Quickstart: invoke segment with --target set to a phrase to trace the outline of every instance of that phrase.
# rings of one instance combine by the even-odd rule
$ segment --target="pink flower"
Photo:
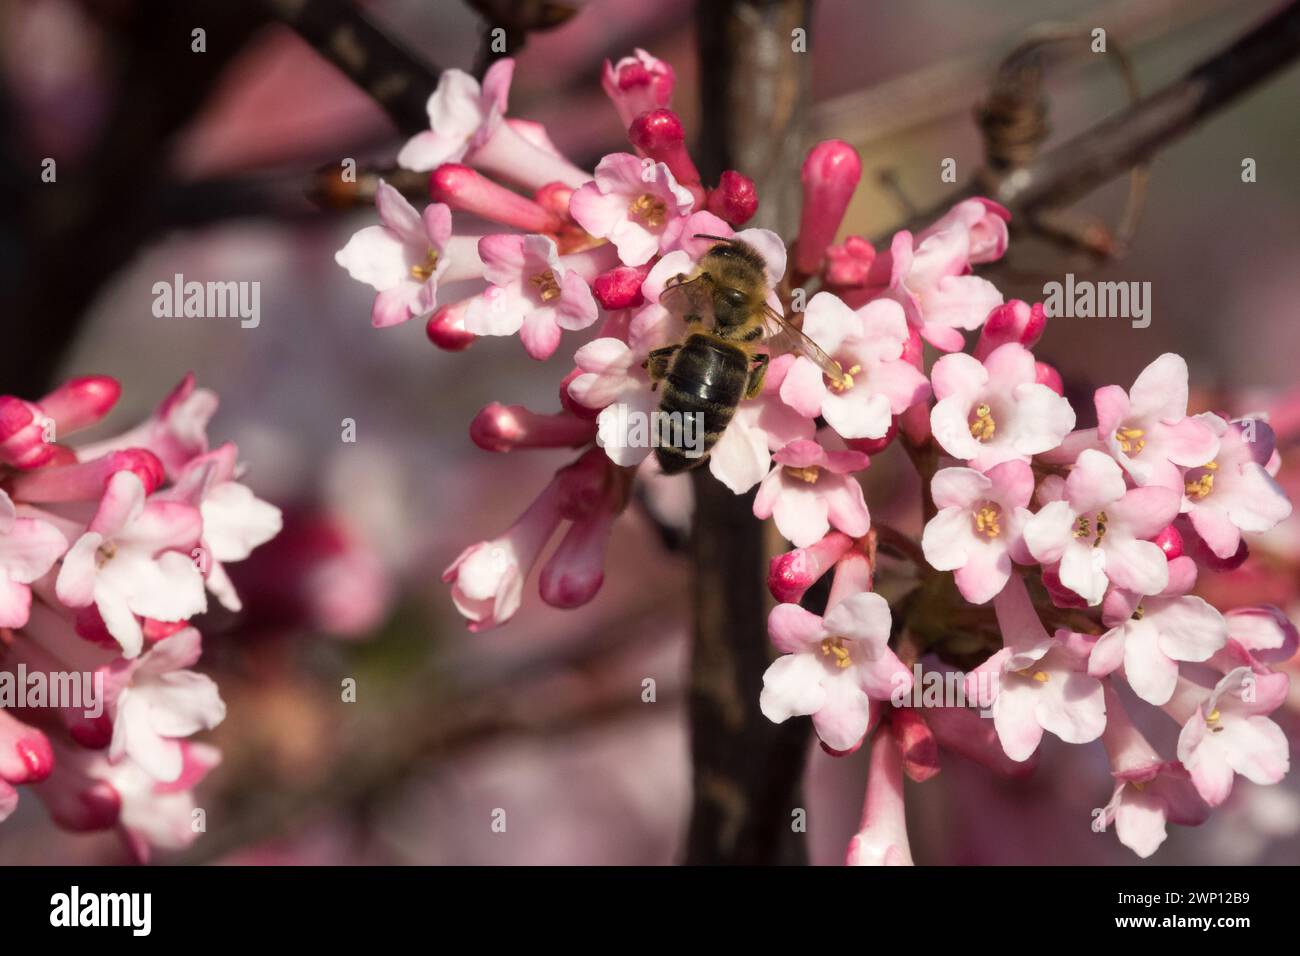
[[[754,516],[763,520],[774,516],[778,530],[797,547],[807,547],[822,538],[832,526],[853,537],[865,535],[870,528],[870,519],[861,486],[851,474],[868,466],[868,455],[853,451],[827,451],[815,440],[801,439],[789,443],[773,455],[775,465],[760,485],[753,507]]]
[[[844,438],[883,438],[896,415],[927,398],[930,387],[923,373],[901,357],[910,334],[902,308],[891,300],[875,300],[855,312],[835,296],[821,291],[808,303],[804,318],[803,331],[840,365],[848,380],[843,386],[827,382],[819,366],[801,355],[783,381],[781,399],[810,419],[820,415]]]
[[[1034,490],[1034,477],[1030,466],[1021,461],[1008,461],[994,467],[985,474],[966,468],[946,468],[936,473],[932,482],[932,496],[938,512],[926,525],[922,537],[922,547],[927,561],[937,570],[954,572],[955,581],[964,598],[975,604],[985,603],[1002,591],[1012,573],[1012,560],[1028,565],[1032,560],[1024,544],[1021,528],[1029,513],[1027,507]]]
[[[1249,420],[1229,423],[1211,413],[1189,420],[1204,423],[1217,438],[1217,451],[1212,460],[1183,473],[1184,509],[1197,533],[1216,556],[1229,559],[1239,550],[1242,532],[1263,532],[1271,529],[1291,514],[1291,503],[1267,467],[1276,450],[1272,429],[1263,421]]]
[[[761,393],[752,400],[742,402],[710,454],[709,468],[712,475],[736,494],[743,494],[770,474],[773,453],[798,440],[811,440],[816,432],[814,422],[788,406],[779,396],[782,367],[790,364],[788,356],[774,361]]]
[[[1177,756],[1189,772],[1199,794],[1212,807],[1221,805],[1231,793],[1235,773],[1240,774],[1255,784],[1276,784],[1289,770],[1289,751],[1287,739],[1281,728],[1266,716],[1279,706],[1285,698],[1289,684],[1283,675],[1279,681],[1262,681],[1246,666],[1229,671],[1211,691],[1180,677],[1176,692],[1164,709],[1183,724],[1178,741]]]
[[[1188,392],[1188,370],[1185,360],[1175,353],[1164,353],[1144,369],[1127,394],[1120,386],[1108,386],[1097,390],[1094,400],[1098,418],[1097,437],[1138,485],[1158,484],[1181,491],[1180,469],[1204,465],[1216,456],[1219,441],[1207,422],[1187,416]]]
[[[57,528],[43,520],[27,517],[19,518],[13,501],[4,490],[0,488],[0,628],[18,628],[27,623],[32,598],[30,584],[45,575],[68,547],[67,541]]]
[[[183,503],[147,499],[140,479],[129,470],[114,474],[87,530],[67,551],[55,585],[59,600],[73,609],[95,605],[112,637],[119,642],[126,659],[138,657],[143,646],[143,632],[137,615],[167,622],[182,621],[206,609],[203,580],[190,555],[200,540],[202,520],[198,509]]]
[[[902,303],[909,322],[936,348],[951,352],[964,346],[963,330],[977,329],[992,310],[1003,302],[1002,294],[988,280],[968,274],[973,254],[991,254],[983,232],[973,232],[963,220],[939,231],[928,230],[914,241],[910,232],[902,231],[894,236],[889,251],[875,257],[868,280],[870,285],[884,287],[884,293]]]
[[[489,288],[471,303],[465,317],[465,329],[477,335],[512,335],[518,332],[530,356],[540,360],[550,357],[558,346],[562,330],[579,330],[590,326],[597,319],[597,307],[590,288],[581,275],[564,264],[552,239],[541,235],[499,235],[484,236],[478,243]]]
[[[194,825],[195,800],[193,790],[222,759],[218,748],[205,744],[186,741],[181,743],[182,770],[176,781],[159,781],[139,765],[128,759],[108,768],[105,777],[120,801],[119,832],[137,860],[143,863],[149,861],[153,849],[180,850],[193,844],[199,834]]]
[[[575,352],[575,364],[581,373],[570,382],[567,393],[583,407],[601,410],[597,418],[597,441],[614,463],[626,466],[639,464],[652,451],[647,442],[633,442],[626,431],[636,419],[634,413],[650,413],[658,406],[660,398],[651,388],[649,378],[642,365],[646,356],[644,352],[634,350],[619,338],[604,337],[593,340]]]
[[[432,312],[436,306],[439,282],[471,278],[478,274],[480,267],[473,239],[452,237],[451,211],[445,204],[430,204],[421,215],[395,188],[381,181],[376,192],[376,202],[381,224],[366,227],[354,234],[345,246],[335,254],[335,260],[352,278],[372,286],[378,293],[372,311],[372,326],[379,328],[389,327]]]
[[[1063,641],[1069,632],[1058,631],[1056,639],[1048,636],[1034,609],[1023,581],[1015,574],[993,602],[1005,646],[968,675],[968,694],[977,696],[982,673],[998,676],[992,706],[994,725],[1007,756],[1016,761],[1026,761],[1038,747],[1044,731],[1051,732],[1067,743],[1087,743],[1102,735],[1107,719],[1102,683],[1084,672],[1084,664]]]
[[[514,66],[513,59],[505,58],[495,62],[485,73],[482,85],[472,76],[458,69],[447,69],[440,75],[438,85],[426,104],[431,129],[417,134],[404,145],[397,157],[398,164],[404,168],[419,171],[429,171],[445,162],[459,162],[467,153],[484,145],[503,123]]]
[[[462,162],[533,189],[558,181],[575,188],[592,177],[556,153],[543,132],[504,118],[514,66],[513,58],[496,61],[484,74],[482,86],[470,75],[454,68],[443,72],[427,106],[430,128],[409,140],[397,155],[398,164],[407,169],[427,172],[446,162]]]
[[[1248,652],[1255,660],[1268,663],[1280,663],[1289,660],[1295,654],[1300,637],[1296,627],[1279,608],[1271,606],[1239,608],[1229,611],[1225,615],[1229,638]]]
[[[962,352],[942,357],[934,365],[931,376],[937,401],[929,416],[933,435],[944,451],[982,472],[1007,460],[1027,461],[1034,455],[1056,447],[1075,424],[1075,414],[1068,401],[1037,381],[1033,355],[1019,343],[1008,343],[995,350],[982,362]]]
[[[442,580],[451,585],[451,595],[457,610],[466,618],[469,629],[475,632],[499,626],[513,617],[521,602],[523,585],[545,546],[562,520],[560,487],[557,480],[551,483],[510,528],[498,538],[472,545],[464,550],[443,573]]]
[[[115,764],[126,756],[159,781],[171,783],[180,778],[183,766],[182,738],[214,727],[224,719],[226,709],[215,684],[209,677],[190,670],[198,661],[201,651],[201,638],[197,630],[189,626],[159,641],[148,651],[132,661],[120,660],[109,667],[105,687],[113,714],[113,733],[108,755]]]
[[[1162,548],[1149,540],[1163,530],[1178,513],[1178,495],[1161,486],[1127,489],[1120,467],[1108,456],[1092,449],[1083,451],[1065,481],[1044,482],[1040,495],[1053,497],[1024,525],[1024,539],[1032,557],[1046,565],[1059,562],[1060,582],[1092,605],[1100,604],[1108,584],[1149,596],[1163,591],[1169,582],[1168,564]]]
[[[1102,635],[1093,647],[1089,660],[1089,673],[1098,677],[1106,676],[1122,666],[1125,678],[1138,696],[1149,703],[1158,706],[1167,703],[1175,690],[1179,674],[1178,662],[1201,662],[1209,660],[1227,641],[1227,625],[1222,614],[1199,597],[1182,595],[1144,597],[1133,615]]]
[[[593,236],[609,239],[616,247],[622,262],[630,266],[641,266],[659,252],[667,251],[679,237],[686,217],[695,202],[689,191],[679,186],[666,165],[624,153],[606,155],[596,167],[594,181],[576,189],[570,201],[570,212],[576,222]]]
[[[1106,686],[1107,722],[1103,740],[1110,762],[1112,776],[1116,782],[1110,803],[1105,807],[1094,829],[1113,827],[1120,842],[1144,859],[1151,856],[1167,837],[1166,826],[1168,822],[1191,826],[1199,825],[1207,819],[1210,809],[1197,793],[1186,770],[1177,762],[1162,760],[1132,722],[1115,692]]]
[[[888,603],[875,592],[860,592],[834,602],[822,618],[794,604],[780,604],[769,614],[769,636],[782,655],[766,669],[760,703],[762,713],[777,724],[792,716],[811,715],[819,738],[834,751],[847,752],[859,745],[871,722],[870,701],[887,700],[896,685],[905,684],[910,689],[911,673],[887,646],[891,619]]]
[[[625,128],[638,116],[648,111],[670,106],[675,83],[675,75],[671,65],[637,47],[632,56],[624,57],[612,65],[606,59],[601,80],[603,90],[613,103]]]
[[[199,507],[202,519],[202,537],[199,545],[207,559],[205,569],[207,587],[227,610],[239,611],[243,606],[224,568],[225,564],[245,560],[254,549],[272,539],[282,528],[282,516],[278,508],[257,498],[247,486],[235,480],[237,473],[237,447],[232,443],[227,443],[212,452],[196,457],[178,477],[175,487],[159,495],[157,500],[180,501]]]
[[[921,232],[916,238],[919,246],[931,237],[950,232],[964,233],[967,259],[970,264],[979,264],[991,262],[1001,258],[1005,252],[1009,241],[1008,223],[1011,217],[1009,211],[999,204],[985,198],[977,197],[956,203],[945,215]]]

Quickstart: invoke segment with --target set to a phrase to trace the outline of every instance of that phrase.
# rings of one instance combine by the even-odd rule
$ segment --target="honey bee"
[[[659,302],[686,322],[685,341],[650,351],[645,363],[653,388],[664,385],[659,411],[668,415],[699,416],[703,424],[702,449],[687,449],[678,444],[664,443],[655,448],[656,459],[665,475],[679,473],[702,464],[730,421],[741,400],[755,397],[761,391],[771,357],[794,350],[816,362],[834,387],[844,387],[849,381],[839,364],[768,304],[769,289],[763,256],[743,240],[700,234],[694,238],[716,241],[701,259],[693,277],[681,273],[667,282]]]

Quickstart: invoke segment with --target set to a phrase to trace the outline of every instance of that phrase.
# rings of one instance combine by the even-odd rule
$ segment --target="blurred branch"
[[[401,132],[409,136],[428,127],[427,101],[437,85],[442,69],[426,61],[372,21],[369,16],[347,0],[262,0],[268,11],[293,30],[369,95],[385,110]]]
[[[1300,55],[1300,2],[1294,1],[1221,52],[1200,63],[1180,79],[998,180],[988,194],[1018,216],[1031,216],[1066,205],[1128,169],[1148,159],[1243,94],[1260,85]],[[955,201],[973,194],[978,187],[973,184],[918,216],[901,228],[920,228],[946,211]]]
[[[284,837],[341,808],[363,806],[388,794],[432,760],[444,761],[508,737],[561,735],[647,712],[639,681],[627,679],[629,655],[654,651],[680,634],[661,607],[643,606],[595,628],[573,647],[532,649],[514,661],[488,661],[486,669],[470,674],[454,660],[441,662],[434,673],[411,675],[406,698],[386,695],[383,704],[340,732],[335,762],[317,779],[268,788],[264,780],[239,778],[231,789],[236,795],[257,794],[256,799],[238,807],[226,822],[203,837],[190,849],[166,861],[170,863],[204,863],[266,840]],[[660,679],[654,707],[676,705],[681,691]],[[429,691],[442,673],[463,673],[464,680],[445,695]],[[258,779],[265,768],[256,760],[249,772]]]
[[[792,832],[791,813],[796,808],[809,736],[806,717],[773,725],[759,710],[762,677],[771,659],[766,624],[764,524],[752,516],[752,495],[737,496],[701,468],[695,474],[695,520],[692,543],[694,624],[690,700],[694,796],[685,861],[692,864],[765,864],[806,862],[805,837]],[[740,168],[755,180],[762,200],[755,223],[791,235],[797,226],[798,176],[807,114],[808,56],[791,51],[791,31],[810,24],[812,0],[712,0],[697,4],[697,38],[701,68],[702,132],[697,154],[705,181],[714,181],[725,168]]]
[[[120,66],[111,113],[106,117],[101,138],[81,168],[59,158],[57,182],[41,183],[39,159],[19,154],[5,157],[10,170],[4,178],[4,207],[20,237],[15,275],[16,295],[4,350],[0,350],[0,390],[36,399],[46,388],[100,286],[122,267],[154,230],[160,188],[169,181],[168,142],[197,112],[226,66],[264,21],[244,5],[202,0],[183,5],[152,0],[100,18]],[[207,52],[196,56],[191,49],[191,28],[202,21],[207,32]]]

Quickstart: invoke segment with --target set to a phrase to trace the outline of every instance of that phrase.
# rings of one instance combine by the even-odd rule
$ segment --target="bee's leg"
[[[759,353],[752,356],[748,382],[745,394],[745,399],[751,399],[755,397],[761,392],[771,357],[765,353]]]
[[[647,370],[652,383],[652,390],[656,388],[658,383],[666,376],[673,355],[681,348],[680,344],[655,349],[649,352],[647,359],[642,364]]]

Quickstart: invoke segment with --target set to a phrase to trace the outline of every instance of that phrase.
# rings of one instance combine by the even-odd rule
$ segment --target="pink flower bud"
[[[1046,315],[1042,303],[1029,304],[1019,299],[1009,301],[994,308],[989,314],[984,324],[974,352],[976,358],[982,360],[998,347],[1009,342],[1017,342],[1029,349],[1041,338],[1046,324]]]
[[[890,731],[901,752],[903,767],[908,777],[917,782],[923,782],[938,774],[940,770],[938,743],[931,729],[918,711],[904,707],[893,709],[890,713]]]
[[[466,211],[485,219],[514,227],[526,232],[553,234],[560,229],[561,219],[537,203],[496,183],[465,165],[449,163],[440,166],[431,173],[429,188],[431,200],[444,203],[453,209]]]
[[[700,184],[700,175],[685,146],[685,132],[679,117],[673,111],[666,109],[656,109],[638,116],[628,128],[629,138],[635,147],[652,160],[665,163],[678,183],[697,192]]]
[[[571,609],[585,604],[595,597],[603,583],[605,558],[611,530],[617,514],[612,508],[601,508],[573,524],[541,571],[539,582],[539,592],[542,600],[553,607]]]
[[[809,588],[853,548],[853,539],[840,531],[832,531],[816,543],[806,548],[798,548],[772,558],[769,567],[768,582],[769,591],[779,603],[798,603]]]
[[[465,313],[471,300],[467,299],[438,309],[431,315],[426,324],[426,335],[433,344],[446,351],[462,351],[467,349],[478,337],[464,328]]]
[[[594,296],[601,307],[609,311],[613,311],[640,306],[644,301],[641,288],[652,264],[647,263],[641,267],[618,266],[597,276],[592,285]]]
[[[52,465],[24,473],[14,478],[12,487],[15,495],[29,502],[99,501],[110,479],[120,471],[129,471],[141,479],[146,494],[150,494],[163,484],[165,477],[165,467],[155,454],[142,448],[129,448],[111,452],[91,461],[62,465]]]
[[[1057,370],[1048,363],[1040,362],[1035,362],[1035,380],[1037,384],[1045,385],[1054,391],[1057,395],[1064,396],[1064,386],[1062,378]]]
[[[42,410],[36,405],[11,396],[0,396],[0,462],[21,469],[39,468],[52,460],[56,454],[56,448],[54,444],[45,440],[47,424]]]
[[[1169,525],[1151,540],[1160,547],[1164,553],[1167,561],[1172,561],[1182,556],[1184,549],[1182,536],[1173,525]]]
[[[12,784],[34,783],[48,778],[54,766],[54,758],[50,743],[43,733],[11,716],[6,710],[0,710],[0,779]]]
[[[637,116],[645,112],[670,105],[675,84],[675,75],[671,65],[637,48],[633,56],[621,58],[615,65],[605,61],[602,77],[602,88],[613,103],[625,127],[629,126]]]
[[[553,214],[559,219],[566,221],[569,217],[569,206],[570,200],[575,190],[571,186],[559,181],[545,184],[536,190],[533,197],[534,201],[543,208]]]
[[[727,170],[722,173],[717,187],[708,193],[707,210],[733,226],[740,226],[753,217],[758,207],[758,199],[754,182],[748,177],[734,170]]]
[[[533,412],[520,405],[506,406],[493,402],[480,411],[470,424],[470,436],[476,445],[487,451],[506,452],[519,448],[556,447],[577,447],[594,440],[595,428],[591,421],[577,418],[566,412],[547,415]]]
[[[853,449],[871,455],[877,455],[890,445],[896,437],[899,429],[899,417],[895,416],[884,436],[878,439],[862,438],[845,440],[846,444]]]
[[[816,145],[809,152],[802,166],[803,202],[799,232],[795,250],[795,269],[805,275],[812,275],[818,272],[828,248],[834,239],[861,176],[861,160],[854,148],[842,140],[827,140]]]
[[[557,472],[558,509],[563,518],[573,521],[583,520],[602,507],[609,494],[614,476],[615,467],[603,450],[598,447],[593,447],[572,463]]]
[[[565,377],[560,383],[559,398],[563,409],[571,415],[585,420],[596,421],[602,409],[593,409],[579,403],[569,394],[569,385],[580,376],[585,374],[582,369],[575,367]]]
[[[860,236],[848,236],[843,243],[829,246],[826,251],[824,273],[826,281],[829,285],[837,287],[859,287],[865,285],[876,254],[874,247],[869,241]]]
[[[115,378],[100,375],[78,377],[68,381],[42,399],[39,404],[45,415],[55,421],[58,434],[65,435],[90,426],[101,420],[111,410],[121,394],[121,385]]]

